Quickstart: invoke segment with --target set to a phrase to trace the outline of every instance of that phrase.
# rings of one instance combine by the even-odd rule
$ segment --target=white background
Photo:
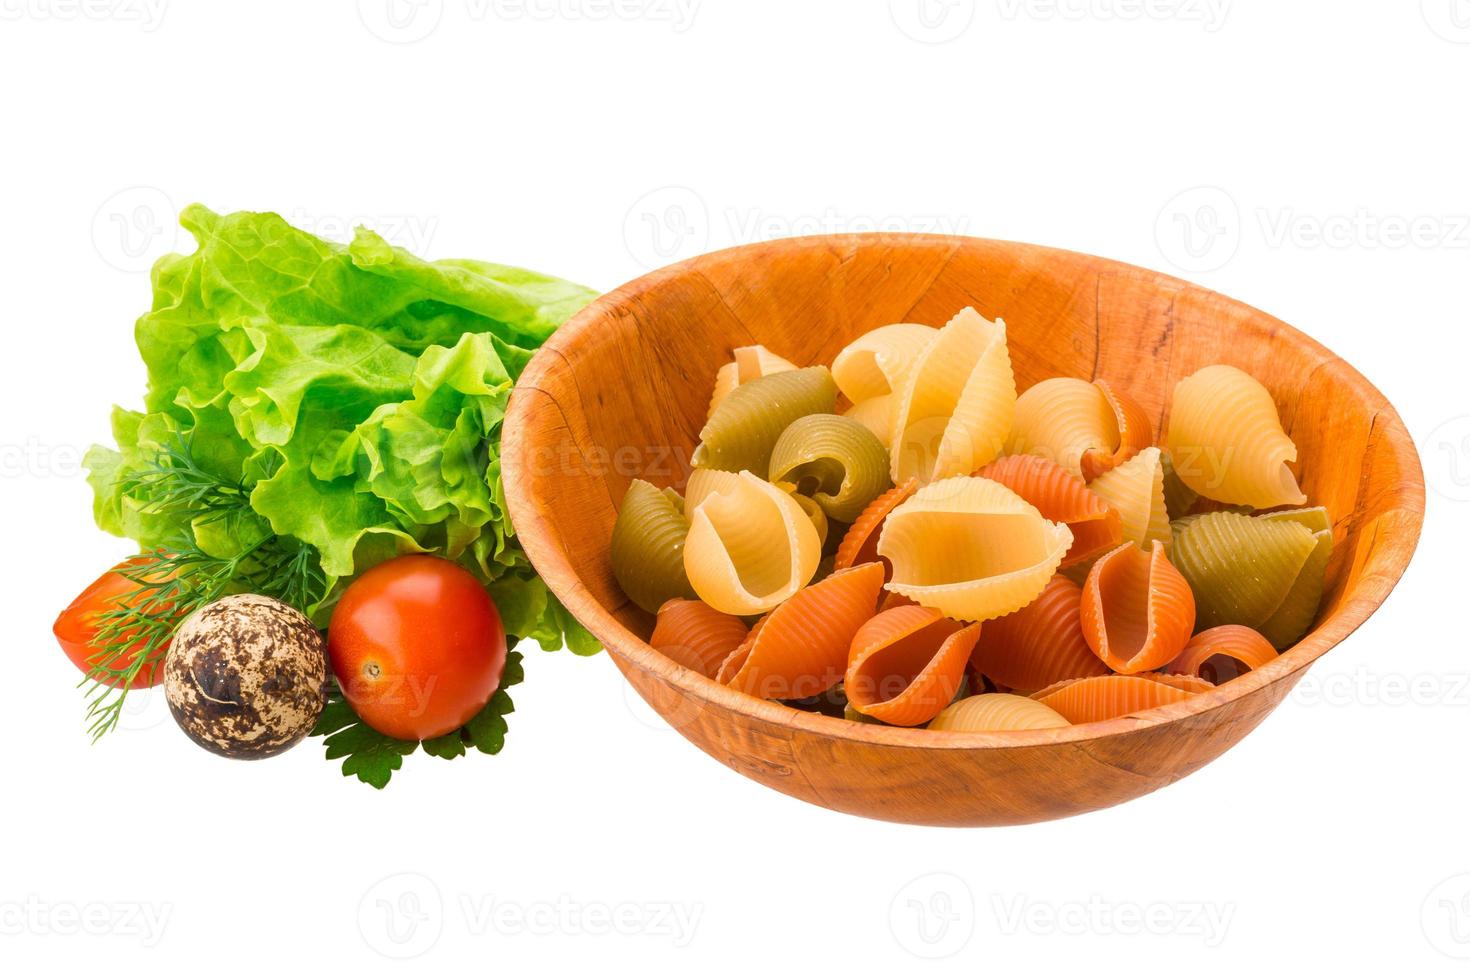
[[[0,418],[7,567],[0,876],[0,960],[7,975],[220,976],[572,975],[1047,975],[1236,977],[1258,966],[1418,977],[1464,976],[1470,951],[1470,852],[1464,758],[1470,702],[1463,620],[1470,483],[1467,313],[1470,2],[1142,0],[703,0],[394,0],[331,3],[0,0],[4,316]],[[314,741],[270,763],[231,763],[196,750],[170,722],[159,695],[95,748],[84,735],[77,676],[48,633],[54,613],[128,546],[93,529],[78,455],[106,435],[109,404],[140,402],[144,380],[129,328],[148,302],[147,265],[178,242],[173,212],[194,199],[217,210],[270,209],[337,238],[361,220],[428,257],[466,255],[531,266],[607,289],[670,259],[760,237],[871,228],[953,231],[1072,247],[1182,274],[1284,317],[1359,366],[1396,403],[1422,450],[1430,494],[1426,539],[1396,594],[1241,746],[1187,781],[1110,811],[1037,827],[966,831],[897,827],[829,813],[760,788],[707,759],[635,701],[608,659],[532,652],[505,753],[453,762],[413,757],[381,794],[339,775]]]

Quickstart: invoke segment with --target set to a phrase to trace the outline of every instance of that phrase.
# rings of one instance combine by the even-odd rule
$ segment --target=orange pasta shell
[[[1126,461],[1138,452],[1152,445],[1154,436],[1151,420],[1140,404],[1126,392],[1115,387],[1106,380],[1099,379],[1094,382],[1114,412],[1119,433],[1119,444],[1116,450],[1108,452],[1097,449],[1088,449],[1082,454],[1081,465],[1084,478],[1089,481]]]
[[[1033,698],[1055,710],[1074,725],[1106,720],[1185,700],[1193,696],[1191,692],[1141,676],[1108,675],[1063,682],[1035,694]]]
[[[1067,524],[1073,534],[1073,544],[1062,559],[1061,568],[1092,561],[1116,547],[1122,542],[1123,528],[1119,513],[1062,465],[1045,457],[1024,454],[1004,457],[984,467],[975,474],[1003,484],[1036,508],[1046,520]]]
[[[1167,668],[1171,674],[1198,676],[1219,683],[1263,666],[1278,656],[1278,652],[1266,638],[1254,629],[1240,625],[1221,625],[1202,631],[1191,639],[1180,654]]]
[[[916,492],[918,488],[918,479],[912,478],[902,484],[882,493],[867,506],[849,528],[838,548],[835,557],[835,568],[839,570],[868,562],[882,561],[887,578],[888,562],[877,555],[877,540],[883,523],[892,511]]]
[[[803,588],[756,623],[745,640],[721,665],[715,679],[740,691],[766,699],[798,699],[819,694],[843,679],[851,641],[864,623],[873,617],[883,583],[883,565],[873,561],[834,573],[822,581]]]
[[[1195,621],[1195,602],[1188,583],[1165,556],[1162,543],[1154,540],[1148,553],[1129,542],[1101,558],[1089,572],[1083,588],[1081,619],[1082,631],[1090,648],[1109,667],[1120,674],[1135,674],[1158,669],[1173,661],[1187,644]]]
[[[749,631],[741,618],[716,610],[699,600],[671,599],[660,607],[649,644],[674,661],[708,677],[714,677],[721,663],[745,640]]]
[[[1055,575],[1038,598],[1015,613],[987,622],[972,657],[972,666],[982,674],[1003,687],[1025,690],[1038,690],[1061,680],[1107,674],[1108,669],[1091,650],[1083,634],[1081,623],[1082,588],[1068,578]]]
[[[850,705],[864,714],[893,725],[912,726],[927,723],[949,705],[960,688],[965,668],[981,630],[979,623],[966,626],[922,606],[904,606],[881,613],[865,623],[852,640],[844,687]]]

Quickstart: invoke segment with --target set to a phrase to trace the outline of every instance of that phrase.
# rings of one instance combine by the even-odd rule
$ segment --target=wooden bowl
[[[1382,603],[1410,561],[1421,528],[1424,498],[1421,468],[1410,437],[1390,403],[1358,371],[1300,332],[1248,306],[1172,277],[1103,259],[1030,245],[956,237],[876,234],[782,240],[717,252],[653,272],[598,299],[557,332],[530,363],[513,392],[504,429],[504,480],[514,527],[535,567],[572,614],[603,642],[639,694],[688,739],[730,768],[777,790],[834,810],[887,820],[938,825],[998,825],[1051,819],[1106,807],[1150,792],[1191,773],[1237,742],[1281,702],[1311,663],[1347,636]],[[653,622],[623,596],[609,569],[609,541],[617,506],[633,477],[682,488],[717,370],[735,346],[759,343],[800,364],[827,364],[848,341],[876,326],[903,321],[941,325],[966,304],[1006,321],[1018,389],[1058,375],[1109,379],[1140,399],[1161,432],[1174,382],[1211,362],[1235,363],[1269,386],[1297,447],[1303,490],[1333,516],[1336,544],[1321,612],[1310,634],[1271,664],[1181,703],[1099,723],[1033,732],[959,734],[866,725],[804,712],[733,691],[675,664],[645,644]]]

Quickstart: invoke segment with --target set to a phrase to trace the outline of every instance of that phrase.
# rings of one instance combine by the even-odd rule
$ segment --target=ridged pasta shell
[[[968,306],[948,322],[907,373],[894,408],[890,448],[891,475],[896,484],[915,476],[922,484],[951,476],[970,473],[999,456],[1012,423],[1017,398],[1003,320],[990,322]]]
[[[1189,691],[1142,676],[1109,675],[1062,682],[1031,696],[1056,711],[1074,725],[1107,720],[1186,700],[1194,695]]]
[[[1168,452],[1161,452],[1160,461],[1164,476],[1164,494],[1167,513],[1172,521],[1186,516],[1200,496],[1185,484],[1173,469],[1172,458]]]
[[[1038,510],[1004,485],[981,477],[953,477],[924,487],[893,510],[883,524],[876,551],[890,562],[894,573],[888,588],[955,619],[977,621],[1004,616],[1021,608],[1042,592],[1073,542],[1067,525],[1047,521]]]
[[[893,403],[896,396],[890,394],[867,399],[854,404],[844,412],[844,416],[860,423],[872,433],[886,447],[892,442],[892,416],[894,411]]]
[[[798,493],[792,493],[793,498],[801,507],[811,521],[818,534],[820,544],[825,546],[830,527],[827,516],[815,500],[808,496]]]
[[[1041,456],[1015,455],[1003,457],[980,470],[976,475],[1002,483],[1037,508],[1045,519],[1067,524],[1073,535],[1073,544],[1063,559],[1062,568],[1093,561],[1123,542],[1123,523],[1117,511],[1100,497],[1088,489],[1079,478],[1054,461]]]
[[[716,679],[738,690],[761,698],[782,700],[809,697],[825,691],[843,678],[853,637],[874,614],[883,581],[882,567],[874,562],[839,571],[797,593],[757,623],[744,642],[721,665]]]
[[[966,626],[919,606],[906,606],[880,613],[862,626],[852,640],[844,684],[849,703],[864,714],[893,725],[912,726],[926,723],[951,703],[963,682],[965,667],[981,629],[979,623]]]
[[[1330,518],[1324,506],[1300,509],[1278,511],[1260,516],[1260,520],[1271,522],[1288,521],[1299,524],[1313,533],[1315,545],[1287,595],[1271,616],[1258,627],[1261,634],[1277,649],[1284,650],[1296,643],[1309,629],[1319,609],[1324,588],[1326,570],[1333,548],[1333,537]]]
[[[1226,503],[1246,505],[1259,509],[1286,505],[1298,506],[1307,502],[1288,463],[1297,461],[1297,448],[1283,430],[1275,403],[1268,389],[1246,372],[1228,365],[1212,365],[1198,371],[1176,384],[1170,410],[1167,446],[1180,479],[1201,496]]]
[[[1176,532],[1170,552],[1172,561],[1191,586],[1198,606],[1198,630],[1232,623],[1257,629],[1266,624],[1295,590],[1300,576],[1313,571],[1307,567],[1319,543],[1317,535],[1301,524],[1291,520],[1269,520],[1222,511],[1194,516],[1175,524]]]
[[[1195,602],[1188,583],[1166,558],[1163,545],[1155,540],[1147,553],[1129,542],[1100,559],[1090,571],[1084,585],[1081,612],[1081,628],[1090,648],[1107,666],[1121,674],[1136,674],[1161,668],[1177,657],[1188,641],[1195,622]]]
[[[918,480],[912,479],[882,494],[871,502],[851,525],[844,536],[836,553],[835,568],[840,569],[854,565],[878,560],[877,541],[882,525],[894,508],[908,499],[918,490]]]
[[[740,618],[719,611],[698,600],[672,599],[660,607],[649,645],[681,665],[709,677],[714,677],[720,665],[746,638],[749,629]]]
[[[1171,674],[1192,675],[1220,683],[1265,665],[1278,656],[1277,651],[1263,635],[1248,627],[1237,625],[1223,625],[1205,630],[1193,637],[1180,654],[1167,668]]]
[[[1093,382],[1061,376],[1039,382],[1021,394],[1016,404],[1015,421],[1006,446],[1009,455],[1036,455],[1052,460],[1080,479],[1091,480],[1133,457],[1153,442],[1152,423],[1142,408],[1132,397],[1104,380]]]
[[[684,568],[684,549],[689,527],[677,494],[656,488],[646,481],[634,479],[626,491],[613,528],[610,550],[610,566],[618,584],[633,603],[648,612],[655,612],[670,598],[695,598],[695,592]]]
[[[713,415],[719,404],[736,388],[740,385],[771,374],[797,369],[795,364],[773,353],[760,344],[736,348],[733,352],[733,360],[720,368],[716,376],[716,381],[707,412],[707,418]]]
[[[809,517],[789,494],[747,472],[740,473],[740,483],[726,492],[713,493],[693,509],[683,555],[688,580],[697,596],[716,609],[736,616],[753,615],[770,610],[796,593],[812,579],[821,557],[821,541]]]
[[[898,323],[876,328],[864,334],[844,348],[832,362],[832,372],[839,389],[854,405],[887,395],[894,391],[921,354],[937,337],[938,331],[931,326],[909,323]]]
[[[1083,479],[1091,480],[1132,458],[1136,454],[1152,445],[1154,438],[1152,422],[1145,410],[1131,395],[1103,379],[1092,382],[1102,395],[1113,414],[1118,435],[1115,448],[1094,447],[1084,451],[1081,461]]]
[[[1195,675],[1157,672],[1147,672],[1131,676],[1147,679],[1173,687],[1191,694],[1204,693],[1215,688],[1215,683]]]
[[[782,432],[795,420],[807,415],[833,412],[838,391],[827,368],[819,366],[778,372],[741,384],[720,403],[700,433],[701,442],[696,448],[691,461],[692,467],[764,474],[768,472],[771,452]]]
[[[927,725],[930,730],[960,732],[1011,731],[1036,730],[1065,727],[1070,724],[1066,718],[1045,704],[1024,696],[1000,693],[974,695],[958,701],[946,708]]]
[[[773,483],[794,485],[797,492],[811,497],[829,518],[846,523],[854,521],[879,494],[890,488],[887,451],[874,435],[860,423],[838,415],[812,414],[794,421],[782,433],[771,453],[768,476]]]
[[[1164,475],[1159,448],[1149,447],[1137,452],[1133,457],[1099,476],[1087,486],[1091,491],[1110,505],[1121,516],[1122,538],[1145,549],[1150,541],[1162,541],[1167,547],[1172,537],[1164,490]]]
[[[704,469],[696,469],[691,472],[685,488],[684,501],[684,511],[686,515],[692,516],[694,510],[713,493],[729,493],[741,483],[739,473],[720,470]]]
[[[1061,575],[1052,578],[1038,597],[1020,610],[986,623],[972,658],[972,664],[980,673],[1008,689],[1037,690],[1062,680],[1106,674],[1108,669],[1091,650],[1082,632],[1081,621],[1082,588]]]

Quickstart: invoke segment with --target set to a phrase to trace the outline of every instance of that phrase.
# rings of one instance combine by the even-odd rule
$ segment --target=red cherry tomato
[[[418,554],[394,559],[370,569],[347,588],[333,613],[327,634],[332,668],[345,697],[363,721],[381,733],[404,740],[424,740],[453,732],[480,711],[498,688],[506,658],[506,640],[500,616],[487,591],[470,572],[446,559]]]
[[[105,573],[84,590],[58,617],[53,627],[53,632],[67,657],[83,672],[90,673],[98,666],[107,666],[110,670],[121,671],[131,666],[144,643],[140,641],[118,653],[105,665],[98,663],[105,653],[96,643],[96,634],[100,626],[99,617],[106,612],[122,608],[128,596],[139,588],[138,584],[119,573],[140,564],[140,559],[134,558],[121,563]],[[168,647],[166,643],[150,653],[148,660],[128,684],[129,689],[150,687],[164,681],[163,662]],[[114,688],[122,686],[116,678],[101,677],[103,682]]]

